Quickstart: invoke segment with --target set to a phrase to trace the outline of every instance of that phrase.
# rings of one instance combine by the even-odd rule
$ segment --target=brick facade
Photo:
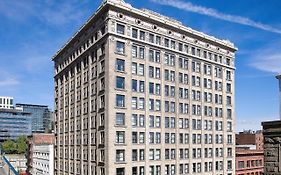
[[[236,175],[258,175],[263,174],[264,170],[264,161],[263,150],[243,150],[239,149],[237,150],[236,151]]]
[[[254,132],[250,131],[245,131],[243,132],[238,133],[240,134],[236,134],[236,146],[237,144],[236,151],[236,175],[258,175],[263,174],[264,170],[264,164],[263,143],[263,135],[261,131]]]

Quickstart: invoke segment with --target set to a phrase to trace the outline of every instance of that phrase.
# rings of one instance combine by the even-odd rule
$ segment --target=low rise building
[[[32,135],[28,142],[27,165],[28,166],[27,173],[29,174],[33,174],[38,175],[36,174],[45,175],[53,175],[54,173],[54,135],[52,134],[41,134],[37,133]]]
[[[264,161],[263,150],[259,150],[243,149],[240,148],[236,149],[236,175],[259,175],[263,174],[264,170]]]
[[[24,154],[20,155],[21,154],[12,154],[8,155],[5,155],[5,157],[9,162],[16,172],[22,173],[26,171],[26,164],[27,160]],[[6,172],[10,172],[9,175],[13,173],[12,172],[11,170],[8,166],[4,167],[6,168]]]
[[[263,136],[262,131],[252,131],[248,130],[250,131],[245,131],[241,132],[238,134],[236,134],[236,147],[250,147],[252,149],[263,150]]]
[[[258,175],[263,174],[264,170],[264,165],[263,144],[263,136],[261,131],[255,131],[257,132],[249,131],[245,131],[243,132],[238,133],[240,134],[236,134],[236,175]]]

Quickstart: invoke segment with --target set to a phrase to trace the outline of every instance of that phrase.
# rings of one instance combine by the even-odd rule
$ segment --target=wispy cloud
[[[49,3],[49,8],[47,8],[42,12],[42,16],[43,20],[47,21],[48,23],[56,25],[60,25],[68,23],[72,21],[81,21],[81,20],[85,14],[85,11],[81,10],[79,10],[79,4],[80,6],[82,2],[81,1],[71,0],[73,1],[68,1],[63,3],[62,2],[60,6],[55,5],[55,3]]]
[[[177,0],[149,0],[156,3],[173,7],[183,10],[200,14],[205,15],[219,19],[231,22],[249,26],[263,30],[275,33],[281,34],[281,29],[276,28],[269,25],[258,22],[255,21],[245,17],[228,14],[223,13],[218,11],[215,9],[205,7],[201,6],[195,5],[189,2],[185,2]]]
[[[23,1],[11,0],[0,1],[0,16],[3,15],[8,18],[18,21],[24,21],[28,18],[34,18],[51,25],[62,25],[67,24],[73,22],[80,21],[85,16],[86,12],[78,9],[82,6],[80,5],[85,5],[86,1],[71,0],[67,1],[56,1],[52,0],[44,1],[37,1],[27,0]]]
[[[0,80],[0,87],[4,87],[5,86],[10,87],[16,85],[20,84],[19,83],[19,81],[13,78],[6,78],[2,80]]]
[[[1,1],[0,2],[0,15],[3,15],[11,19],[19,20],[23,20],[27,17],[32,15],[33,14],[33,10],[32,10],[35,6],[31,2],[27,0],[27,1],[6,0],[5,0]]]
[[[265,57],[260,57],[259,55],[258,59],[257,57],[253,63],[251,63],[252,66],[260,70],[275,73],[281,73],[281,53],[275,53],[271,54],[267,54],[269,55],[261,54]]]
[[[20,81],[16,78],[17,77],[13,75],[9,72],[3,70],[3,67],[0,72],[1,77],[0,78],[0,87],[9,87],[9,88],[16,85],[20,84]]]
[[[279,40],[271,43],[265,46],[259,48],[248,55],[249,61],[249,65],[257,69],[267,72],[277,74],[281,73],[281,57],[280,48],[281,40]]]

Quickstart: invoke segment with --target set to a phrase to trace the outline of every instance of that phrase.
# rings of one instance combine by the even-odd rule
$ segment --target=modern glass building
[[[25,112],[31,113],[32,125],[32,132],[44,132],[50,130],[51,130],[51,119],[52,113],[48,107],[49,106],[42,105],[24,104],[22,104],[18,103],[17,105],[16,103],[16,108],[21,109]]]
[[[8,139],[12,139],[13,140],[17,139],[17,137],[22,136],[22,135],[27,136],[31,135],[31,114],[27,112],[19,111],[21,110],[11,109],[0,109],[0,142],[4,141]]]

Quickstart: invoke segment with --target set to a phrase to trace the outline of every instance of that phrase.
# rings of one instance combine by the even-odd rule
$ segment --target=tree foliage
[[[26,152],[27,148],[27,143],[26,145],[27,139],[25,136],[21,136],[17,138],[16,143],[16,149],[18,154],[22,154]]]
[[[15,147],[15,143],[11,140],[10,139],[2,143],[2,148],[5,153],[10,154],[14,154],[16,151]]]
[[[22,154],[26,152],[27,148],[27,143],[26,145],[27,138],[25,136],[22,136],[18,137],[16,141],[9,140],[11,139],[5,141],[1,144],[2,146],[3,151],[7,154]]]

